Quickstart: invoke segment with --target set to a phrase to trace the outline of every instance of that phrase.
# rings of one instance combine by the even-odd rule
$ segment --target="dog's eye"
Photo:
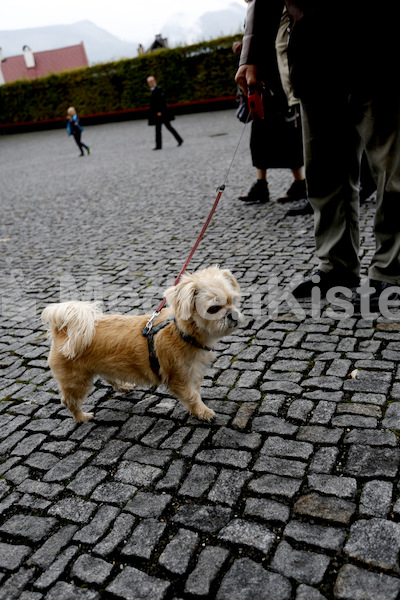
[[[210,314],[215,314],[219,312],[222,308],[223,307],[219,305],[215,305],[213,306],[212,306],[206,311]]]

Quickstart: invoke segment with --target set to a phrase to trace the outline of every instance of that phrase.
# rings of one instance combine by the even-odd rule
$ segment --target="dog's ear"
[[[170,305],[175,316],[184,320],[188,320],[190,317],[193,311],[196,292],[196,284],[191,279],[187,279],[176,285],[169,288],[165,291],[164,295],[169,305]]]
[[[223,275],[231,284],[236,291],[240,292],[240,287],[234,275],[227,269],[226,269],[221,270],[221,271]]]

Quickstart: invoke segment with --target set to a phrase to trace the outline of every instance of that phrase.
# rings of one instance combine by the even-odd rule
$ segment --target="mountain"
[[[78,44],[83,40],[88,60],[90,65],[101,62],[108,62],[121,58],[131,58],[137,56],[138,43],[124,41],[113,35],[89,21],[85,20],[67,25],[58,25],[16,30],[0,31],[0,44],[4,57],[22,54],[22,46],[27,45],[35,52],[63,47]]]
[[[136,57],[139,43],[143,42],[146,50],[153,41],[144,39],[130,42],[123,40],[87,20],[83,20],[72,24],[48,26],[15,30],[0,30],[0,45],[4,58],[22,54],[23,45],[27,45],[35,52],[63,47],[78,44],[83,41],[88,59],[90,65],[107,62],[118,59]],[[227,9],[207,12],[194,21],[184,14],[178,13],[171,16],[161,29],[162,37],[168,38],[170,47],[194,43],[198,41],[208,40],[222,36],[234,34],[242,30],[246,11],[245,7],[236,2],[232,2]]]

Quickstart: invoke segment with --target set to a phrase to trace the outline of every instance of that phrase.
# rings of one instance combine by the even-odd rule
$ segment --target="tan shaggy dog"
[[[70,410],[76,422],[85,422],[93,418],[93,413],[83,413],[81,406],[90,390],[95,375],[104,379],[113,386],[116,391],[129,391],[135,385],[159,386],[162,382],[186,406],[190,413],[202,420],[211,420],[215,413],[202,402],[200,391],[205,369],[211,358],[210,348],[220,339],[244,323],[244,318],[238,309],[240,290],[237,280],[229,270],[211,267],[189,275],[185,275],[180,283],[166,290],[165,297],[169,305],[154,321],[153,328],[167,319],[171,319],[154,336],[154,347],[159,369],[154,369],[150,362],[148,341],[142,332],[150,316],[110,315],[101,313],[96,303],[80,302],[67,302],[49,305],[42,313],[42,322],[49,326],[53,340],[48,362],[62,394],[62,403]]]

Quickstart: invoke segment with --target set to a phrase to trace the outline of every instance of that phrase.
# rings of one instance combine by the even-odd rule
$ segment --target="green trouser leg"
[[[376,244],[376,250],[369,269],[369,278],[399,285],[400,281],[400,92],[395,89],[384,94],[382,99],[367,103],[364,107],[364,118],[356,125],[365,146],[365,150],[377,187],[376,211],[374,222],[374,229]],[[370,126],[375,122],[375,127]]]
[[[341,271],[345,274],[359,276],[360,263],[359,258],[359,205],[358,192],[360,145],[359,137],[351,121],[346,97],[328,97],[328,101],[319,98],[306,102],[302,100],[303,138],[308,198],[314,210],[314,226],[316,253],[320,261],[319,268],[322,272]]]
[[[319,268],[326,273],[333,269],[359,275],[359,210],[358,187],[360,157],[363,149],[366,153],[377,188],[376,216],[374,225],[376,242],[376,249],[369,271],[369,278],[400,284],[400,99],[397,90],[381,91],[381,98],[365,102],[357,101],[349,95],[333,94],[327,98],[303,102],[303,134],[305,150],[305,164],[309,198],[314,210],[316,253],[320,260]]]

